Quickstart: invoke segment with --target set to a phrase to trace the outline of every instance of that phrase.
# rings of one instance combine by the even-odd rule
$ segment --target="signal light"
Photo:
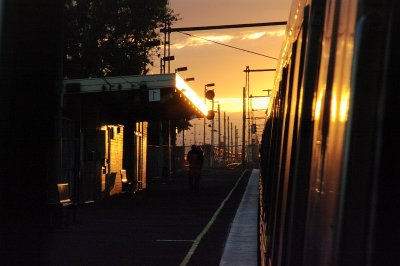
[[[205,97],[210,100],[213,100],[214,96],[215,98],[215,94],[214,90],[207,90],[205,94]]]
[[[205,117],[209,120],[212,120],[213,119],[215,115],[214,111],[210,110],[209,109],[207,116]]]

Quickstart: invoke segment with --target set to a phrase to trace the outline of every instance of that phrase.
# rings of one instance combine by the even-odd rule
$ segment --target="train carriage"
[[[399,147],[397,139],[400,135],[396,124],[399,112],[399,97],[395,91],[399,89],[399,53],[395,43],[399,23],[400,11],[399,2],[392,0],[307,0],[294,0],[287,25],[286,35],[277,69],[274,88],[267,115],[260,151],[260,265],[396,265],[399,247],[395,215],[399,204],[399,196],[395,181],[399,176]]]

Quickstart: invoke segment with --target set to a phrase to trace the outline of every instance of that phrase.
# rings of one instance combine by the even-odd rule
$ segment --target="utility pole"
[[[197,132],[196,134],[196,128],[197,124],[195,122],[194,127],[194,145],[197,145],[196,140],[196,136]]]
[[[245,145],[246,131],[246,87],[243,87],[243,109],[242,132],[242,164],[243,168],[246,168],[245,149]]]
[[[220,157],[221,141],[221,129],[220,125],[221,127],[220,118],[220,105],[218,102],[218,156]]]
[[[252,144],[251,143],[251,129],[250,124],[251,122],[249,118],[250,118],[250,100],[248,99],[250,91],[250,72],[265,72],[274,71],[277,69],[250,69],[248,65],[244,71],[246,74],[245,87],[243,87],[243,128],[242,135],[243,133],[242,148],[242,160],[243,166],[245,163],[245,156],[246,146],[245,148],[246,140],[246,112],[247,112],[248,124],[248,145]],[[247,101],[247,110],[246,109],[246,99]]]
[[[231,161],[232,163],[233,155],[233,126],[231,121]]]
[[[238,154],[238,130],[235,124],[235,162],[237,162]]]
[[[211,135],[211,154],[210,163],[210,167],[214,167],[214,117],[212,118]],[[212,100],[212,111],[214,114],[214,97]]]
[[[223,138],[224,142],[223,155],[224,164],[226,164],[226,114],[224,111],[224,134]]]
[[[185,146],[185,138],[184,137],[185,129],[183,129],[182,132],[182,141],[183,151],[185,148],[184,149]]]
[[[159,163],[159,177],[165,177],[163,176],[164,168],[164,158],[163,141],[164,143],[163,136],[163,121],[161,120],[159,120],[159,129],[158,127],[159,135],[159,159],[158,157]]]
[[[228,152],[227,157],[229,163],[230,161],[230,133],[229,124],[230,124],[229,120],[230,120],[228,115],[227,122],[227,145],[228,143],[227,148]]]
[[[248,99],[250,91],[250,71],[249,66],[246,66],[246,71],[245,69],[246,77],[246,86],[247,108],[247,124],[248,136],[248,140],[247,144],[249,145],[251,144],[251,140],[250,123],[251,123],[250,118],[250,100]]]

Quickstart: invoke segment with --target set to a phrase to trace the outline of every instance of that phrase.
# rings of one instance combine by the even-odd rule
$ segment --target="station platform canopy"
[[[190,119],[203,117],[207,115],[208,109],[204,102],[184,80],[177,73],[171,74],[143,75],[110,77],[63,80],[63,107],[72,108],[77,101],[81,104],[87,103],[93,108],[99,109],[103,118],[117,122],[132,118],[138,121]]]

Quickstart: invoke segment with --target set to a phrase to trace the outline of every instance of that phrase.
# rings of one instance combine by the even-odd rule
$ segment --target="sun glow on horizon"
[[[220,109],[221,111],[230,112],[243,112],[243,98],[216,98],[215,100],[215,104],[214,108],[217,109],[216,105],[220,103]],[[253,98],[251,103],[252,109],[259,111],[260,110],[264,110],[268,107],[269,97],[261,97],[259,98]],[[247,107],[247,101],[246,103],[246,109]]]

